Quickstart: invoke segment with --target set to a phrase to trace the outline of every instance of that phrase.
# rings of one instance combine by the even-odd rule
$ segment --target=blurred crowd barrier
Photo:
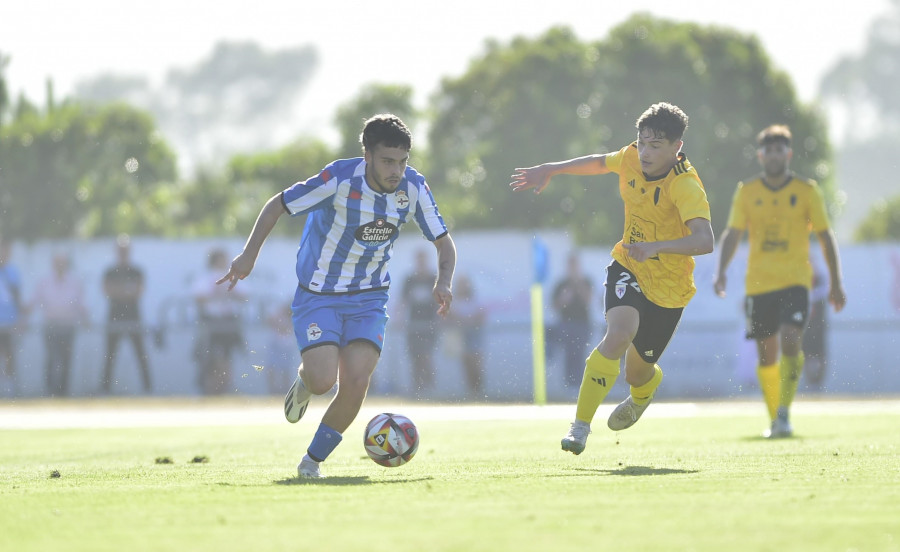
[[[459,272],[468,274],[474,282],[478,300],[486,315],[484,334],[484,389],[477,398],[466,391],[459,324],[445,323],[440,330],[435,361],[436,382],[430,390],[414,390],[397,297],[392,297],[385,347],[372,384],[371,395],[413,396],[438,400],[530,401],[532,396],[532,358],[529,292],[534,276],[531,257],[533,235],[521,233],[458,233],[453,234],[459,250]],[[895,366],[900,356],[900,244],[841,247],[848,304],[843,313],[829,313],[827,333],[828,372],[819,393],[834,395],[875,395],[900,393],[900,375]],[[693,399],[756,396],[754,344],[743,339],[742,294],[743,252],[739,252],[729,272],[729,295],[724,300],[713,295],[711,285],[715,256],[698,257],[695,276],[699,288],[660,364],[667,376],[657,396],[661,399]],[[239,239],[178,241],[133,238],[131,260],[145,272],[146,291],[142,300],[142,329],[147,348],[155,395],[200,395],[198,342],[202,337],[191,292],[193,279],[204,273],[208,251],[221,247],[234,256],[243,244]],[[265,245],[253,275],[238,284],[247,295],[240,317],[242,340],[234,350],[227,394],[284,394],[300,356],[285,347],[268,322],[269,315],[290,302],[295,288],[294,265],[297,245],[294,239],[272,238]],[[102,272],[114,262],[112,241],[100,241],[15,244],[11,261],[22,274],[25,300],[34,295],[36,282],[49,271],[53,254],[64,249],[70,253],[74,272],[83,280],[90,321],[77,329],[69,387],[73,396],[100,395],[105,346],[107,301],[102,290]],[[14,336],[18,352],[18,397],[46,397],[42,320],[32,315],[22,323]],[[582,266],[594,278],[597,301],[594,306],[593,343],[602,338],[602,284],[609,259],[609,247],[580,248]],[[120,344],[111,395],[142,395],[134,350],[124,341]],[[395,287],[413,268],[415,250],[431,246],[412,230],[398,240],[390,268]],[[544,286],[546,291],[564,272],[567,255],[575,247],[564,233],[541,235],[549,247],[551,267]],[[552,401],[575,401],[574,390],[565,388],[562,361],[550,348],[546,373],[548,398]],[[628,391],[621,377],[613,396],[624,396]],[[550,307],[545,307],[548,325],[554,324]],[[0,388],[0,398],[11,396],[11,390]],[[277,362],[286,355],[290,362]]]

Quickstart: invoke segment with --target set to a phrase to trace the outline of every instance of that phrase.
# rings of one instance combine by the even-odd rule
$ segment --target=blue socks
[[[307,453],[311,459],[317,462],[322,462],[329,456],[342,440],[342,434],[322,423],[320,423],[316,433],[307,451]]]

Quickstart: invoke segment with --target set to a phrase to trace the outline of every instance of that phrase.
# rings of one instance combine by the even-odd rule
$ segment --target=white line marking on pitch
[[[38,401],[34,403],[0,403],[0,429],[46,429],[91,428],[271,425],[285,423],[280,400],[254,399],[243,402],[239,399],[223,401],[147,399],[127,402],[85,401]],[[379,412],[402,413],[415,420],[443,421],[464,420],[537,420],[542,419],[572,421],[575,409],[574,404],[559,404],[540,406],[525,404],[434,404],[377,398],[366,402],[356,421],[367,420]],[[645,412],[647,417],[741,416],[765,417],[762,401],[719,401],[715,402],[664,402],[655,404]],[[793,408],[794,415],[871,415],[881,413],[900,413],[900,399],[880,400],[832,400],[798,401]],[[327,406],[328,398],[314,399],[305,418],[317,424]],[[596,420],[605,420],[615,403],[601,405]]]

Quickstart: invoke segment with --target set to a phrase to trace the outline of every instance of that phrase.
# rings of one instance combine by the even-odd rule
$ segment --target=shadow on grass
[[[787,442],[796,441],[800,442],[804,440],[802,436],[798,436],[796,435],[788,437],[781,437],[771,438],[767,437],[762,434],[746,436],[740,438],[740,440],[747,442]]]
[[[622,476],[648,476],[665,475],[688,474],[698,473],[700,470],[689,469],[655,468],[644,466],[626,466],[616,469],[580,469],[577,471],[584,471],[609,475]]]
[[[345,477],[327,477],[316,479],[294,477],[273,481],[277,485],[284,485],[288,486],[303,485],[344,486],[375,485],[384,484],[410,483],[433,480],[433,477],[412,477],[384,479],[371,479],[367,476],[347,476]]]

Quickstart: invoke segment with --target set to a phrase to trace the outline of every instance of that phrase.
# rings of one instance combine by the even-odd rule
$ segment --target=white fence
[[[828,394],[900,394],[900,262],[900,244],[841,247],[848,303],[844,312],[830,315],[829,338],[830,363],[824,391]],[[455,233],[459,254],[458,272],[471,276],[487,313],[484,400],[528,401],[532,394],[532,373],[529,292],[533,276],[531,259],[532,235],[513,233]],[[739,253],[730,273],[730,295],[725,300],[715,297],[710,289],[715,256],[698,257],[695,275],[699,291],[685,312],[683,320],[661,363],[667,376],[658,394],[660,398],[716,398],[757,393],[754,386],[755,349],[744,339],[741,309],[743,255]],[[146,272],[146,292],[142,302],[155,395],[192,395],[200,392],[196,384],[197,365],[192,357],[196,328],[189,282],[204,270],[208,251],[221,246],[230,256],[238,252],[243,240],[209,240],[175,241],[136,238],[132,242],[132,260]],[[35,283],[49,272],[53,252],[70,252],[74,270],[84,282],[92,323],[80,330],[76,342],[71,381],[73,395],[92,395],[99,391],[103,364],[106,306],[101,287],[103,271],[114,262],[114,244],[110,241],[15,244],[12,261],[23,275],[25,300],[33,296]],[[251,276],[239,284],[251,297],[244,320],[247,345],[234,359],[232,391],[244,394],[283,393],[278,386],[270,390],[268,379],[273,370],[266,366],[272,336],[260,316],[277,304],[292,299],[296,240],[269,239]],[[407,228],[396,246],[391,265],[393,288],[386,343],[370,394],[413,396],[411,369],[406,354],[398,295],[405,276],[411,271],[416,250],[432,246],[417,236],[415,228]],[[17,337],[20,395],[28,397],[44,396],[44,356],[40,316],[33,316]],[[455,336],[447,326],[436,360],[436,386],[418,397],[455,401],[465,397],[465,380]],[[607,247],[581,249],[582,265],[595,280],[595,344],[602,336],[602,284],[609,259]],[[138,394],[142,388],[130,344],[121,342],[114,394]],[[561,275],[572,243],[564,233],[541,235],[550,248],[551,269],[544,295],[547,300],[553,284]],[[574,401],[574,390],[564,388],[561,359],[554,357],[547,361],[547,390],[551,401]],[[627,391],[621,377],[612,397],[623,397]],[[553,322],[552,310],[546,308],[548,324]],[[8,392],[0,378],[0,396]],[[154,337],[162,337],[162,343],[154,345]]]

